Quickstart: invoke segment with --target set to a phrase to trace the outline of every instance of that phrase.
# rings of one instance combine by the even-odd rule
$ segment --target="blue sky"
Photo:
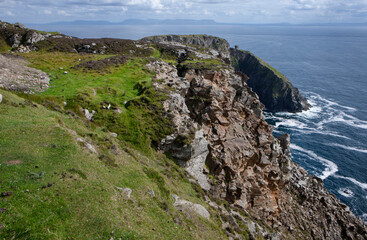
[[[129,0],[66,0],[62,1],[54,0],[0,0],[0,19],[11,22],[36,23],[59,21],[88,20],[104,20],[116,22],[131,18],[136,18],[145,19],[149,18],[160,19],[212,19],[218,22],[253,23],[279,23],[283,22],[294,23],[336,23],[367,22],[367,0],[247,0]]]

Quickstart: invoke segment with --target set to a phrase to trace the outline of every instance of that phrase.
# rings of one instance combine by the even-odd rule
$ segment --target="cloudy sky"
[[[61,1],[57,0],[0,0],[0,19],[11,22],[38,23],[61,21],[86,20],[104,20],[116,22],[131,18],[148,19],[146,18],[163,19],[212,19],[218,22],[253,23],[279,23],[283,22],[296,23],[367,22],[367,0],[65,0]]]

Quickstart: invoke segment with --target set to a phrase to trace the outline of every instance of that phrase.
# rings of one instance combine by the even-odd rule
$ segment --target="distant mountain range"
[[[221,24],[223,23],[218,23],[213,20],[201,20],[179,19],[166,19],[162,20],[158,19],[144,19],[146,20],[138,19],[128,19],[120,22],[98,21],[91,21],[79,20],[67,22],[59,22],[45,23],[48,25],[52,24],[53,25],[214,25]]]
[[[363,23],[320,23],[298,24],[282,23],[260,24],[233,23],[223,23],[217,22],[213,20],[207,19],[200,20],[184,19],[128,19],[120,22],[98,21],[91,21],[83,20],[67,21],[55,22],[40,24],[35,25],[248,25],[271,26],[367,26],[367,22]]]

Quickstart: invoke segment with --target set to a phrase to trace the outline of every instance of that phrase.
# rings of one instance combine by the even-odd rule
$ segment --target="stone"
[[[189,201],[183,200],[178,198],[174,204],[174,207],[178,210],[183,212],[188,218],[192,218],[193,216],[192,217],[193,214],[198,215],[206,219],[210,219],[210,214],[207,210],[206,208],[199,204],[195,204]]]
[[[118,134],[113,132],[110,133],[112,137],[117,138],[118,136]]]
[[[150,190],[146,193],[148,194],[152,197],[155,197],[155,192],[152,190]]]
[[[116,189],[125,197],[129,199],[131,195],[132,191],[132,189],[128,188],[123,188],[115,186]]]
[[[94,116],[96,112],[93,110],[91,112],[87,109],[83,109],[83,111],[87,120],[91,121],[93,120],[93,116]]]
[[[209,152],[208,145],[208,143],[204,136],[204,130],[200,130],[195,133],[195,137],[193,142],[191,146],[192,146],[192,155],[190,160],[186,162],[185,167],[186,171],[193,177],[197,180],[199,184],[203,189],[208,191],[209,190],[211,186],[208,181],[208,176],[202,172],[204,172],[205,161],[207,156]]]
[[[0,95],[0,103],[2,103],[3,99],[3,97],[1,93]]]
[[[82,143],[84,147],[88,149],[91,153],[97,153],[97,152],[93,145],[89,143],[83,139],[81,138],[77,138],[77,142],[78,142]]]

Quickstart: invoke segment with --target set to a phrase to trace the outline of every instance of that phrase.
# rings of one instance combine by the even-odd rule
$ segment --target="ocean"
[[[187,26],[157,25],[147,26],[133,25],[95,26],[31,25],[32,28],[49,31],[60,31],[65,34],[83,38],[94,38],[107,37],[131,39],[139,39],[146,36],[166,34],[208,34],[226,38],[232,46],[237,45],[242,49],[250,51],[267,62],[288,77],[313,106],[310,110],[300,113],[266,113],[267,121],[274,126],[274,136],[289,132],[291,136],[291,149],[293,160],[304,168],[310,173],[323,179],[326,188],[343,202],[347,204],[356,215],[367,221],[367,65],[367,27],[327,26],[255,26],[251,25]]]

